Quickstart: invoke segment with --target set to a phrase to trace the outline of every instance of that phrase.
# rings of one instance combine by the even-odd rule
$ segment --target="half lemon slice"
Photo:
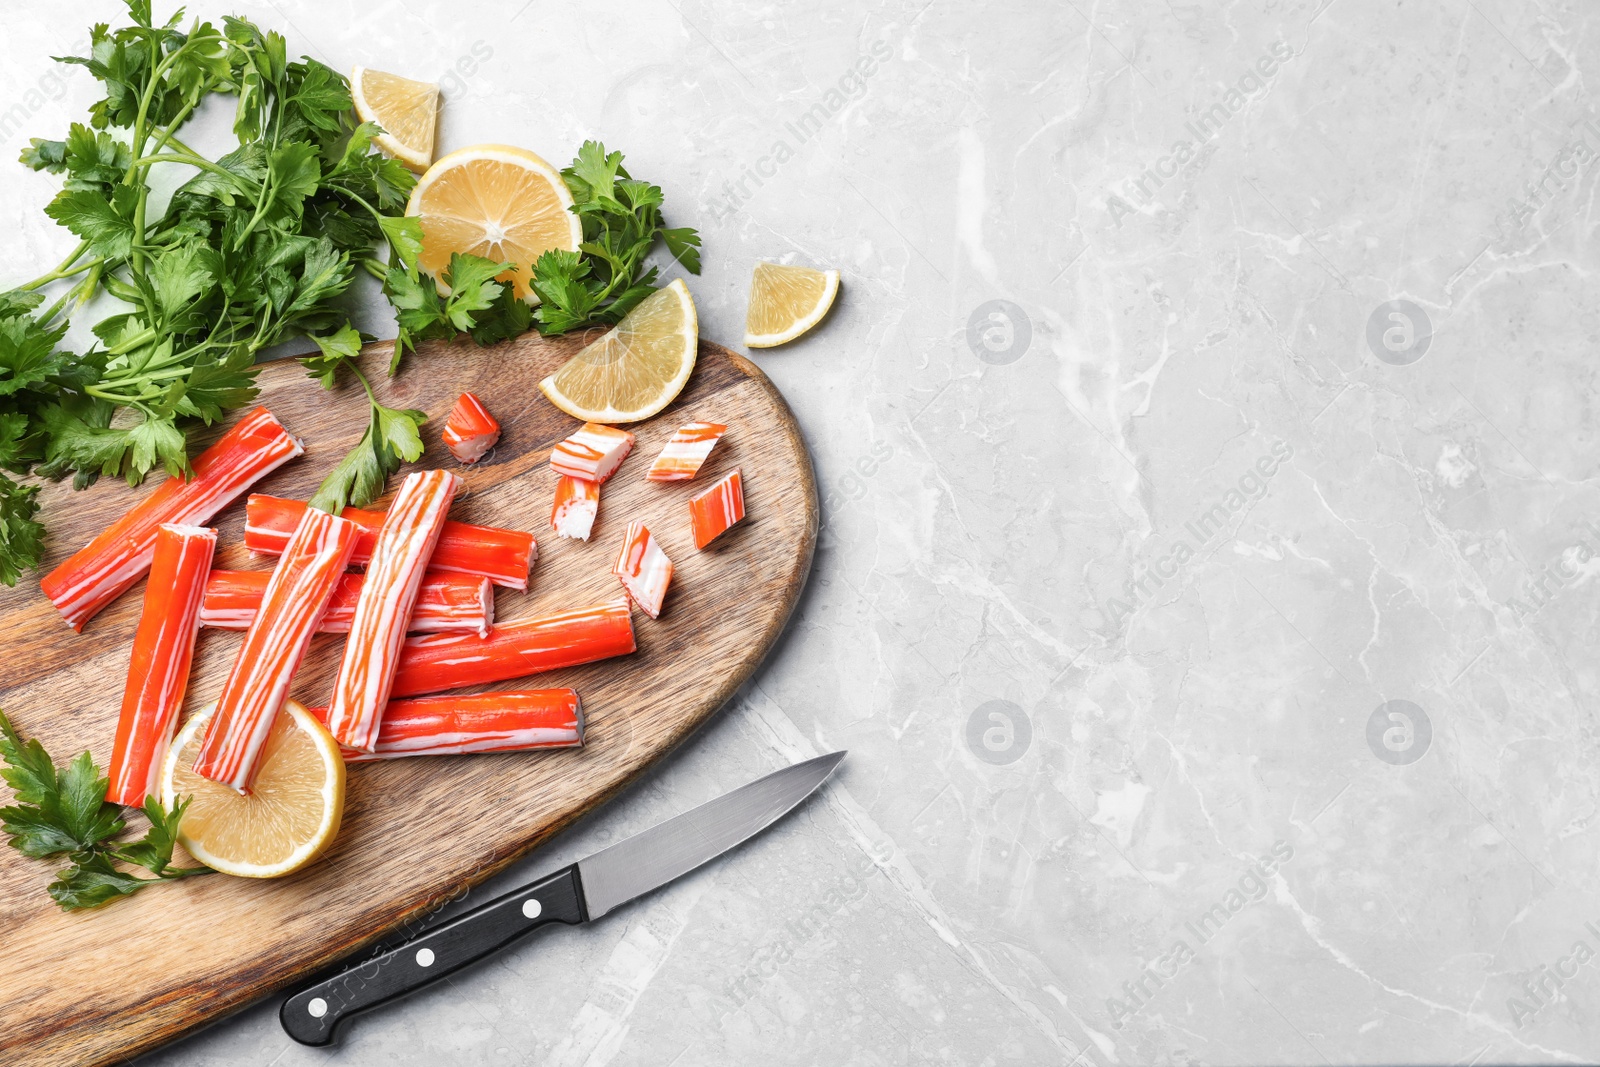
[[[220,872],[243,877],[268,878],[290,874],[315,860],[333,840],[341,823],[345,794],[345,766],[339,747],[323,725],[301,705],[289,700],[277,716],[263,748],[261,763],[249,795],[240,795],[230,787],[196,775],[192,769],[201,738],[214,710],[214,704],[189,718],[171,744],[162,779],[162,801],[170,810],[181,797],[193,797],[179,825],[178,840],[195,858]]]
[[[377,123],[384,131],[373,139],[381,149],[417,173],[423,172],[432,161],[435,141],[435,129],[440,91],[437,84],[416,81],[356,65],[351,71],[350,82],[353,105],[361,121]]]
[[[510,283],[517,297],[536,302],[530,287],[534,265],[540,254],[552,248],[576,252],[582,239],[582,225],[571,209],[573,199],[559,172],[535,153],[511,146],[487,144],[464,148],[448,154],[429,167],[412,191],[406,213],[419,219],[424,235],[419,265],[435,278],[441,293],[449,295],[442,278],[454,253],[468,253],[515,266],[515,271],[503,273],[497,280]]]
[[[750,348],[773,347],[796,339],[811,329],[824,317],[836,298],[840,276],[837,270],[820,271],[804,267],[758,262],[754,269],[748,304],[745,343]]]
[[[583,421],[603,423],[624,423],[646,419],[660,411],[682,391],[695,365],[698,341],[697,311],[684,280],[677,279],[644,299],[614,327],[541,382],[539,386],[559,409]]]

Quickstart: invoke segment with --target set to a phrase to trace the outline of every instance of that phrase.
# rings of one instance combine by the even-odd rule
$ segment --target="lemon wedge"
[[[754,269],[748,304],[745,343],[750,348],[773,347],[796,339],[811,329],[824,317],[836,298],[840,277],[838,270],[821,271],[804,267],[758,262]]]
[[[350,75],[351,96],[357,115],[362,121],[376,123],[384,131],[373,139],[381,150],[399,160],[414,172],[422,173],[432,161],[435,139],[435,129],[440,91],[437,84],[417,81],[356,65]]]
[[[698,342],[697,311],[684,280],[678,279],[645,298],[612,329],[578,353],[539,386],[559,409],[585,422],[622,423],[644,420],[660,411],[682,391],[695,365]]]

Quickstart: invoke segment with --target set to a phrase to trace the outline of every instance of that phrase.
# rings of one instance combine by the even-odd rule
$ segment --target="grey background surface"
[[[738,854],[586,929],[552,931],[355,1028],[333,1054],[292,1046],[266,1003],[146,1059],[152,1067],[462,1062],[554,1065],[1505,1062],[1600,1058],[1600,901],[1596,901],[1596,503],[1596,198],[1600,125],[1583,69],[1600,47],[1600,10],[1575,0],[928,3],[575,2],[202,0],[195,14],[245,13],[286,33],[292,53],[446,81],[441,148],[503,140],[564,161],[584,137],[601,137],[665,190],[671,219],[702,228],[706,271],[691,283],[706,337],[738,343],[751,264],[760,257],[841,269],[841,303],[814,336],[756,357],[792,403],[814,453],[827,527],[809,588],[784,643],[736,702],[644,784],[499,881],[507,887],[794,759],[842,747],[852,755],[822,798]],[[48,269],[72,242],[40,212],[57,182],[10,163],[30,135],[58,136],[94,97],[88,77],[50,65],[115,5],[10,5],[0,79],[0,219],[16,279]],[[363,327],[391,336],[382,303],[368,293]]]

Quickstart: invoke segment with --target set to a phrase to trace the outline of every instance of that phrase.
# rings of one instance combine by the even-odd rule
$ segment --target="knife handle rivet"
[[[525,917],[531,919],[536,918],[542,913],[542,907],[540,903],[537,899],[531,898],[523,902],[521,910]]]
[[[308,1013],[315,1018],[321,1018],[325,1016],[328,1009],[328,1005],[325,999],[318,997],[311,1000],[307,1006]]]
[[[429,948],[422,948],[417,951],[415,958],[417,965],[425,968],[431,966],[435,960],[435,953]]]

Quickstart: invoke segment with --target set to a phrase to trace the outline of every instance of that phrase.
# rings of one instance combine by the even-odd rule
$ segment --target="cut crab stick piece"
[[[128,675],[109,771],[108,802],[130,806],[143,806],[146,796],[159,791],[159,778],[187,687],[199,623],[199,615],[218,535],[214,529],[163,523],[157,531],[141,617],[134,637]]]
[[[163,524],[200,525],[210,520],[256,481],[303,452],[303,444],[290,434],[265,407],[258,407],[192,461],[192,478],[170,478],[82,549],[63,562],[42,580],[42,590],[74,629],[81,631],[85,623],[141,577],[151,564],[157,528]]]
[[[610,477],[630,452],[635,441],[634,434],[604,424],[585,423],[580,429],[554,447],[550,457],[550,467],[559,474],[601,483]]]
[[[485,638],[467,634],[431,634],[408,638],[403,647],[390,696],[405,697],[516,678],[632,653],[636,647],[628,602],[621,599],[607,604],[497,625]]]
[[[728,427],[722,424],[695,422],[678,429],[669,440],[646,474],[647,480],[664,481],[692,480]]]
[[[456,460],[465,464],[475,463],[498,442],[501,426],[474,394],[465,391],[458,399],[448,416],[443,434],[443,441]]]
[[[557,481],[550,523],[553,529],[559,537],[588,540],[598,511],[600,488],[598,483],[562,474]]]
[[[693,525],[693,530],[697,547],[703,549],[724,532],[743,519],[745,515],[741,471],[737,467],[689,501]]]
[[[400,651],[427,563],[441,534],[449,507],[462,482],[459,476],[439,469],[407,474],[387,512],[368,567],[333,690],[329,716],[330,731],[344,747],[370,752],[375,746]]]
[[[483,635],[492,627],[494,608],[492,584],[482,576],[430,571],[425,575],[408,625],[411,632],[473,631]],[[263,599],[271,573],[266,571],[212,570],[207,583],[199,620],[202,626],[228,630],[244,630],[253,621]],[[318,628],[318,633],[348,633],[365,576],[349,571],[342,576]]]
[[[529,532],[447,521],[428,565],[435,570],[486,576],[496,585],[521,590],[526,589],[529,567],[537,558],[537,543]],[[257,494],[248,498],[244,544],[253,552],[269,555],[280,554],[308,506],[304,502]],[[346,507],[340,516],[357,524],[362,532],[351,562],[362,566],[369,561],[384,519],[384,512]]]
[[[345,748],[344,758],[351,763],[413,756],[500,752],[575,747],[583,745],[583,712],[578,694],[570,688],[495,692],[471,695],[452,695],[390,701],[385,711],[375,747],[371,753]],[[328,708],[314,708],[311,712],[326,723]]]
[[[361,529],[354,523],[316,509],[307,509],[272,573],[259,611],[247,630],[198,751],[194,772],[243,793],[248,791],[273,722],[286,699],[293,675],[303,660],[310,641],[355,548]]]
[[[673,564],[642,522],[634,521],[629,524],[621,550],[613,569],[630,598],[653,619],[658,618],[673,572]]]

